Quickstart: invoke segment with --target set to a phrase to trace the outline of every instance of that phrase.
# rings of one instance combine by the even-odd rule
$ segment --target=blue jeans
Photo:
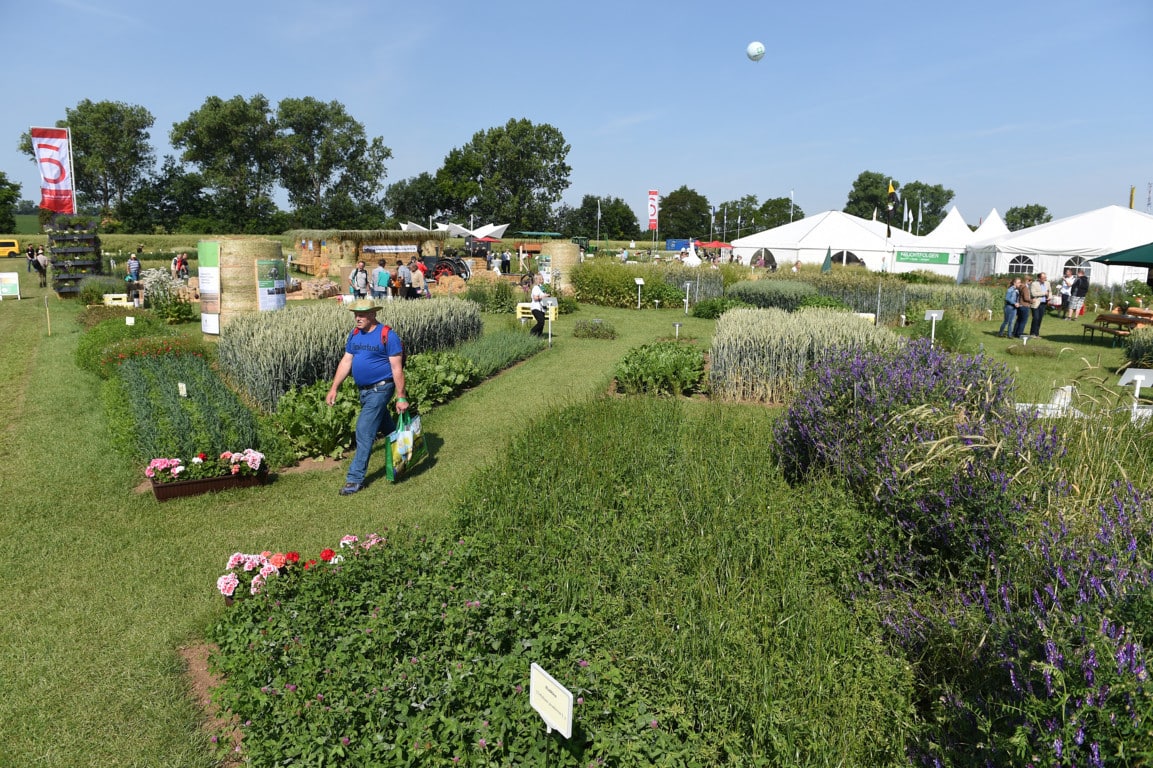
[[[1031,310],[1030,306],[1022,306],[1017,308],[1017,320],[1012,337],[1017,338],[1021,337],[1025,332],[1026,328],[1026,324],[1030,316]]]
[[[371,388],[360,390],[359,396],[361,407],[356,426],[356,450],[346,477],[346,483],[363,484],[374,442],[383,424],[387,435],[395,430],[395,424],[387,408],[395,390],[395,384],[391,380]]]
[[[1004,309],[1004,318],[997,335],[1012,335],[1016,319],[1016,309],[1015,305],[1006,303]]]

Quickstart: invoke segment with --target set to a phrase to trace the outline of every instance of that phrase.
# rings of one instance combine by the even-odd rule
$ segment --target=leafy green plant
[[[820,294],[814,294],[803,297],[800,303],[800,308],[818,308],[851,311],[853,309],[839,299],[833,297]]]
[[[582,319],[575,322],[573,328],[573,337],[580,338],[613,339],[617,338],[618,334],[615,326],[611,323],[605,322],[599,319],[585,320]]]
[[[704,359],[702,351],[691,344],[671,341],[644,345],[629,351],[616,369],[615,375],[618,391],[628,394],[686,395],[701,391],[704,380]]]
[[[968,353],[976,351],[972,326],[966,319],[959,317],[955,311],[946,311],[941,319],[937,320],[934,327],[933,320],[924,320],[927,305],[918,302],[911,304],[908,310],[911,318],[915,318],[911,326],[911,335],[916,338],[931,339],[942,349],[949,352]]]
[[[409,357],[405,370],[406,384],[406,395],[418,412],[427,413],[436,405],[445,403],[479,380],[479,371],[475,363],[460,354],[449,352],[431,352]]]
[[[277,432],[287,440],[296,459],[311,458],[342,458],[355,444],[355,424],[360,409],[358,392],[351,380],[346,380],[338,390],[336,402],[330,407],[325,400],[329,387],[328,382],[320,381],[304,387],[294,388],[281,397],[270,420]]]

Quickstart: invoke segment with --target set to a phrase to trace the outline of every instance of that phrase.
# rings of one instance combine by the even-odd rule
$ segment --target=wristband
[[[396,398],[397,402],[403,402],[407,403],[409,401],[405,398],[403,397],[400,397]]]

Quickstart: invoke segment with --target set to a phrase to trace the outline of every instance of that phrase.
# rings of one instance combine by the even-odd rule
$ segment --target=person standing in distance
[[[335,405],[340,384],[351,374],[359,390],[361,409],[356,425],[356,449],[346,477],[346,483],[340,491],[341,496],[355,494],[362,489],[374,442],[383,425],[386,435],[396,429],[387,407],[395,392],[398,413],[408,410],[408,402],[404,395],[405,385],[402,341],[395,332],[389,328],[386,339],[376,316],[381,307],[377,302],[369,299],[352,302],[349,306],[355,317],[355,327],[346,342],[344,355],[338,364],[326,401],[329,406]]]
[[[1076,277],[1070,289],[1070,304],[1068,312],[1067,320],[1071,321],[1077,318],[1081,313],[1090,287],[1089,280],[1085,273],[1084,269],[1078,269]]]
[[[543,335],[543,330],[546,317],[545,308],[543,302],[548,294],[542,287],[543,279],[542,275],[536,275],[530,296],[530,310],[536,322],[534,326],[530,331],[531,335],[539,337]]]

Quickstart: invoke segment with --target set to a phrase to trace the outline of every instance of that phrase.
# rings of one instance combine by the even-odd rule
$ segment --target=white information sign
[[[0,301],[6,296],[21,299],[18,271],[9,273],[0,273]]]
[[[574,700],[572,693],[568,690],[536,663],[532,663],[530,670],[530,705],[539,713],[546,724],[549,733],[554,729],[561,733],[566,739],[571,738]]]

